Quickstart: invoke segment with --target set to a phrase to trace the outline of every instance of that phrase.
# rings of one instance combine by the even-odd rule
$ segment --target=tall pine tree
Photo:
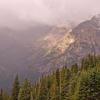
[[[26,79],[24,82],[24,83],[20,89],[18,97],[18,100],[30,100],[31,98],[31,86],[30,82]]]
[[[19,88],[20,90],[19,82],[18,75],[17,75],[14,81],[12,91],[11,100],[18,100]]]

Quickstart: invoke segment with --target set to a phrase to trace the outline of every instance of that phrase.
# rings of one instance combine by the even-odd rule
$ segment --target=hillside
[[[33,47],[34,48],[36,44],[33,42],[35,42],[37,38],[39,38],[44,35],[46,34],[44,33],[49,31],[52,28],[46,25],[37,24],[36,26],[30,25],[32,24],[27,24],[27,27],[26,24],[24,28],[24,25],[22,29],[17,29],[12,27],[0,26],[0,80],[0,88],[3,87],[7,89],[8,91],[10,88],[10,84],[14,77],[17,73],[19,74],[21,79],[24,79],[22,78],[27,77],[31,79],[33,78],[33,73],[34,75],[34,79],[36,79],[40,74],[37,72],[32,72],[34,71],[30,69],[29,66],[31,66],[33,61],[33,57],[32,56],[35,51],[33,51]],[[36,33],[38,34],[35,34]]]
[[[85,21],[81,23],[75,27],[71,29],[69,26],[57,27],[55,27],[47,33],[47,35],[42,38],[38,40],[37,40],[36,44],[38,44],[38,47],[34,48],[37,50],[37,55],[33,56],[34,59],[33,66],[36,66],[37,70],[42,73],[44,72],[48,72],[49,71],[57,68],[58,66],[61,67],[67,64],[68,65],[70,65],[76,62],[79,62],[82,58],[88,54],[100,54],[100,16],[98,15],[99,16],[95,16],[90,19]],[[67,59],[67,63],[66,61]]]
[[[0,94],[0,98],[6,98],[4,99],[0,99],[1,100],[37,100],[99,100],[100,98],[100,56],[90,55],[88,55],[88,56],[82,59],[81,64],[79,67],[77,64],[73,64],[72,66],[68,67],[66,66],[60,69],[58,69],[48,74],[48,75],[46,74],[42,76],[41,77],[39,80],[33,83],[29,81],[26,79],[21,85],[20,83],[17,75],[14,81],[12,89],[12,93],[10,96],[8,95],[2,90]]]

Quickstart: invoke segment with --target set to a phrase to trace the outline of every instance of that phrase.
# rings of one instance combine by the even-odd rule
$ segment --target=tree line
[[[31,83],[27,78],[21,85],[20,83],[17,75],[13,83],[12,88],[11,95],[7,95],[1,88],[0,95],[0,100],[100,100],[100,56],[90,55],[88,55],[88,56],[82,59],[80,64],[73,64],[71,67],[65,66],[63,68],[59,69],[57,69],[51,73],[47,75],[42,76],[40,79],[33,83]]]

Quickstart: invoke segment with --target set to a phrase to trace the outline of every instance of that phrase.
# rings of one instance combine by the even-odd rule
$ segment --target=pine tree
[[[53,73],[51,76],[51,81],[50,94],[50,100],[56,100],[57,96],[57,87],[56,83],[57,85],[56,76],[54,72]]]
[[[0,92],[0,100],[12,100],[10,99],[9,98],[8,94],[1,89]]]
[[[40,93],[39,100],[50,100],[50,93],[51,81],[49,76],[45,76],[47,77],[42,78],[40,86]]]
[[[27,79],[24,81],[19,91],[19,83],[18,76],[16,76],[16,77],[13,84],[12,92],[11,99],[1,88],[0,96],[0,100],[100,100],[100,58],[99,56],[94,58],[94,56],[90,55],[87,56],[87,57],[82,60],[80,68],[82,70],[79,70],[79,66],[76,64],[72,65],[71,68],[64,67],[60,69],[55,70],[54,72],[48,75],[46,75],[41,78],[32,85],[31,84]]]
[[[78,63],[74,64],[71,66],[71,72],[73,73],[77,73],[78,72],[78,68],[79,68],[77,64]]]
[[[81,64],[81,69],[89,70],[87,69],[89,68],[94,68],[96,65],[96,56],[95,55],[91,55],[89,54],[88,56],[82,59]]]
[[[77,100],[100,100],[100,72],[98,73],[95,69],[91,69],[91,71],[85,72],[83,73],[80,79],[81,80],[80,83],[79,90],[77,98]]]
[[[0,100],[3,100],[3,90],[1,88],[0,95]]]
[[[31,86],[30,82],[26,79],[24,82],[24,83],[20,89],[18,97],[18,100],[30,100],[31,98]]]
[[[69,99],[67,100],[77,100],[75,98],[77,85],[78,80],[78,76],[79,76],[77,73],[76,75],[71,77],[69,85],[69,92],[68,90],[69,94]]]
[[[61,79],[60,70],[58,68],[56,71],[56,79],[57,91],[57,100],[61,100]]]
[[[62,89],[61,94],[61,99],[64,100],[68,100],[69,98],[68,94],[69,88],[69,80],[71,76],[70,70],[68,68],[64,67],[61,72],[61,89],[62,87],[61,91]]]
[[[14,81],[13,86],[11,98],[13,100],[18,100],[19,88],[20,90],[19,82],[18,75],[17,75]]]

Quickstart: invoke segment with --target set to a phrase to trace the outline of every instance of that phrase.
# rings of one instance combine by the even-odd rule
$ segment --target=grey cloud
[[[70,20],[75,21],[81,21],[86,19],[93,15],[100,13],[100,8],[99,3],[100,5],[100,0],[0,0],[0,17],[1,15],[3,16],[1,17],[0,18],[0,20],[4,19],[6,14],[4,14],[8,12],[9,12],[15,15],[19,18],[23,20],[30,20],[46,23],[50,24],[63,23],[69,21],[67,20],[72,21]],[[4,11],[5,13],[3,13]],[[9,17],[9,14],[8,15]]]

